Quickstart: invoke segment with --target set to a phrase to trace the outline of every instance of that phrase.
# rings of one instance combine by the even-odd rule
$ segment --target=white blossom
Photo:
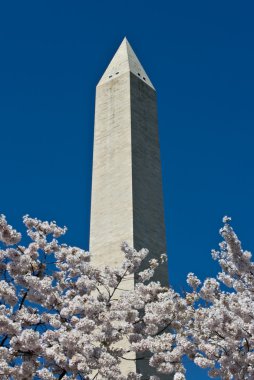
[[[183,373],[177,372],[174,374],[174,380],[185,380],[185,375]]]
[[[223,240],[218,251],[212,251],[212,258],[218,261],[221,269],[216,278],[207,278],[203,283],[192,273],[188,273],[187,282],[192,290],[182,295],[152,280],[154,272],[160,264],[158,260],[149,257],[147,269],[140,271],[141,262],[150,254],[146,248],[138,251],[124,242],[122,246],[123,262],[118,268],[105,267],[100,269],[91,266],[89,253],[79,248],[60,243],[57,239],[66,233],[66,228],[59,228],[55,222],[44,222],[25,215],[24,222],[31,242],[24,246],[20,244],[21,234],[8,225],[5,217],[1,215],[0,220],[0,304],[0,378],[17,380],[39,378],[43,380],[63,379],[106,380],[142,380],[142,374],[131,373],[121,374],[121,359],[130,352],[151,356],[148,364],[157,370],[156,375],[150,376],[150,380],[159,380],[162,373],[176,380],[184,380],[190,376],[184,368],[183,358],[187,357],[206,371],[211,378],[247,380],[254,379],[254,267],[250,252],[244,251],[230,224],[230,218],[226,217],[221,232]],[[133,273],[139,281],[133,290],[121,292],[121,286]],[[161,262],[165,261],[165,255],[161,255]]]

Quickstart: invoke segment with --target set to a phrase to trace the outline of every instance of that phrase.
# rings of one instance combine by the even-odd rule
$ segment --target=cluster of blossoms
[[[122,362],[136,356],[140,360],[146,358],[158,374],[150,376],[150,380],[168,379],[185,380],[185,370],[182,358],[187,356],[199,366],[208,369],[210,377],[218,377],[222,379],[254,379],[254,265],[249,252],[244,252],[226,217],[221,233],[224,239],[219,252],[212,251],[213,258],[219,261],[221,269],[217,279],[209,278],[203,283],[193,274],[188,275],[187,281],[192,290],[183,296],[151,280],[159,262],[154,259],[149,260],[150,267],[140,273],[139,268],[148,254],[144,248],[138,252],[123,242],[122,248],[123,260],[119,268],[95,268],[90,261],[90,254],[81,249],[60,243],[57,239],[66,233],[66,228],[59,228],[55,222],[48,223],[25,216],[24,221],[30,241],[25,247],[21,243],[21,234],[8,225],[4,216],[0,216],[0,240],[2,244],[0,251],[0,379],[27,380],[38,379],[45,380],[66,379],[95,380],[137,380],[146,378],[133,372],[122,374]],[[120,292],[121,284],[133,274],[140,279],[134,290]]]
[[[147,337],[140,338],[134,346],[139,350],[147,350],[153,353],[149,363],[161,372],[175,374],[174,379],[184,380],[185,371],[182,362],[185,355],[198,366],[208,370],[209,377],[227,380],[254,379],[254,264],[251,260],[250,252],[242,250],[240,242],[229,223],[231,219],[226,216],[223,220],[224,225],[220,232],[224,240],[220,245],[220,251],[212,251],[212,257],[219,262],[221,271],[216,278],[208,278],[202,283],[192,272],[188,275],[187,282],[192,291],[188,293],[183,297],[171,290],[163,294],[159,293],[157,301],[146,305],[144,320],[147,330]],[[159,330],[164,332],[153,337]],[[165,331],[164,326],[168,326],[169,330]]]
[[[8,225],[4,216],[0,216],[0,240],[2,244],[0,251],[0,378],[18,380],[40,379],[44,380],[63,379],[81,379],[88,380],[95,379],[134,380],[142,377],[134,373],[123,375],[121,371],[121,363],[132,349],[128,341],[131,334],[138,329],[138,322],[141,318],[142,310],[149,299],[154,299],[160,288],[158,284],[144,286],[143,282],[151,277],[158,264],[156,260],[151,260],[149,269],[140,273],[140,285],[138,290],[122,296],[118,289],[126,278],[138,271],[143,259],[147,256],[148,251],[144,249],[138,252],[131,248],[124,242],[122,246],[123,258],[122,266],[114,269],[107,267],[99,269],[91,265],[89,253],[79,248],[60,244],[57,239],[66,233],[66,228],[59,228],[55,222],[48,223],[25,216],[23,220],[27,230],[29,242],[25,247],[21,243],[21,234]]]

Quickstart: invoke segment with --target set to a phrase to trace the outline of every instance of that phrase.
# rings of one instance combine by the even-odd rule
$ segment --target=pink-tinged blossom
[[[19,233],[9,225],[7,223],[6,219],[4,215],[0,215],[0,242],[1,240],[4,244],[9,245],[17,244],[21,239],[21,234]]]
[[[174,379],[175,380],[185,380],[186,379],[184,374],[179,372],[177,372],[176,374],[175,372]]]
[[[189,286],[191,286],[195,291],[198,288],[201,283],[201,282],[193,273],[189,273],[187,277],[187,282]]]

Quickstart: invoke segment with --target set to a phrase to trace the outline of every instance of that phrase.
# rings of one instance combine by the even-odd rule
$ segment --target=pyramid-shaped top
[[[116,77],[117,76],[127,72],[131,72],[154,89],[154,87],[134,52],[129,43],[125,37],[110,63],[99,82],[98,86],[103,84]]]

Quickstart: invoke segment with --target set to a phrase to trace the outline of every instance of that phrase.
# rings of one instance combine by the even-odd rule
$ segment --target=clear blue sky
[[[169,262],[171,283],[179,290],[185,287],[185,275],[191,270],[202,278],[216,273],[217,266],[210,257],[210,250],[217,247],[219,240],[218,230],[225,214],[232,216],[234,225],[245,247],[254,251],[253,225],[254,205],[254,154],[253,150],[254,130],[254,25],[253,20],[254,6],[252,1],[124,1],[10,1],[0,2],[0,81],[1,183],[0,190],[1,212],[6,214],[10,222],[19,228],[21,216],[27,213],[42,219],[54,219],[60,224],[69,226],[66,242],[88,248],[92,151],[95,86],[124,36],[126,35],[158,92],[158,103]],[[187,380],[206,379],[205,372],[190,367]]]

